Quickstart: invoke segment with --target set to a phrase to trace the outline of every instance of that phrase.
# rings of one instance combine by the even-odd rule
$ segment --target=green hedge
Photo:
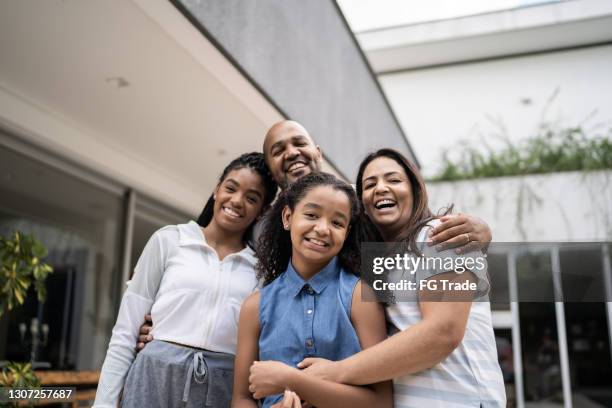
[[[542,127],[539,134],[520,143],[516,144],[507,141],[505,147],[498,151],[480,149],[465,143],[456,147],[452,153],[455,159],[450,159],[447,151],[443,155],[443,168],[431,181],[453,181],[471,179],[571,171],[612,169],[612,128],[601,134],[587,137],[584,130],[580,127],[575,127],[556,130],[546,127]]]

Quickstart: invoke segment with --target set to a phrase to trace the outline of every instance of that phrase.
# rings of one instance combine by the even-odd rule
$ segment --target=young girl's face
[[[328,186],[320,186],[312,189],[298,202],[293,210],[286,206],[283,212],[283,223],[286,229],[289,229],[292,243],[292,255],[294,259],[298,258],[309,263],[324,265],[340,252],[347,236],[351,219],[351,209],[349,199],[345,193]]]
[[[244,232],[248,227],[260,214],[263,204],[265,194],[265,190],[260,176],[253,170],[246,168],[239,169],[230,171],[220,184],[216,188],[213,220],[221,227],[227,230],[235,232]]]

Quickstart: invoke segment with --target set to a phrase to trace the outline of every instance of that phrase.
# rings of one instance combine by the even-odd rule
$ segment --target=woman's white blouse
[[[155,339],[168,341],[212,351],[236,354],[238,320],[241,302],[259,287],[254,268],[256,261],[253,251],[249,248],[229,255],[220,261],[215,250],[207,244],[203,232],[198,224],[192,221],[187,224],[164,227],[153,234],[138,261],[133,277],[123,297],[102,370],[94,407],[116,406],[126,375],[136,355],[135,350],[138,334],[146,313],[151,313],[153,322],[152,334]]]

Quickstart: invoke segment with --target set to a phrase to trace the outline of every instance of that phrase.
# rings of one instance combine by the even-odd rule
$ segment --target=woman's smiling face
[[[265,195],[265,190],[262,183],[261,177],[254,171],[248,168],[241,168],[239,169],[230,171],[220,184],[217,187],[215,191],[215,199],[213,220],[222,228],[230,231],[241,232],[245,231],[261,212]]]
[[[294,265],[306,263],[312,265],[323,266],[341,251],[348,232],[351,219],[351,204],[345,192],[337,190],[329,186],[320,186],[312,189],[296,204],[293,210],[286,206],[283,212],[283,223],[290,232],[292,247],[292,256]]]
[[[402,166],[393,159],[382,156],[371,161],[364,170],[362,180],[362,202],[365,212],[387,241],[395,239],[408,224],[413,210],[413,191],[407,175]]]

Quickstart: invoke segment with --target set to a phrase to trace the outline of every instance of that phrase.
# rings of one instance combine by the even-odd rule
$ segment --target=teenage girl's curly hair
[[[250,169],[259,175],[265,192],[262,208],[260,214],[265,212],[276,195],[278,187],[271,174],[266,164],[262,153],[254,152],[250,153],[245,153],[230,162],[223,171],[219,179],[218,186],[222,183],[230,172],[244,168]],[[197,220],[197,223],[202,227],[206,227],[213,218],[215,201],[213,192],[209,198],[203,210]],[[246,230],[243,236],[243,242],[250,247],[254,249],[253,228],[256,221],[253,221]]]
[[[269,284],[286,270],[292,253],[292,246],[290,232],[284,229],[282,218],[283,209],[287,206],[293,212],[298,204],[312,189],[322,186],[330,187],[345,194],[350,202],[350,219],[347,236],[341,249],[337,256],[341,266],[348,271],[358,275],[360,264],[360,244],[358,238],[360,234],[360,204],[353,189],[350,185],[330,174],[319,172],[315,172],[301,178],[280,193],[279,197],[273,205],[266,217],[262,234],[259,238],[256,248],[258,263],[256,267],[259,279],[263,278],[264,285]]]

